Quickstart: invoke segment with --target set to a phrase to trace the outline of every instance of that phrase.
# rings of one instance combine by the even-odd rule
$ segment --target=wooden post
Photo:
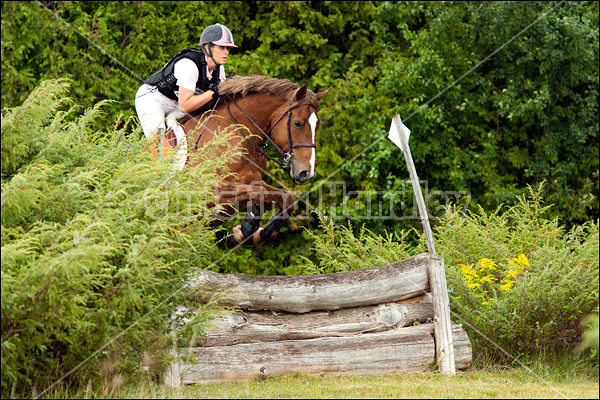
[[[408,143],[403,129],[401,119],[399,115],[395,115],[393,119],[401,141],[409,174],[411,180],[423,227],[426,239],[428,250],[431,255],[436,255],[432,232],[429,222],[428,211],[425,205],[418,178]]]
[[[168,386],[175,387],[181,387],[180,363],[176,360],[170,363],[164,375],[163,379],[163,383]],[[177,357],[178,353],[176,338],[175,327],[175,323],[174,320],[171,324],[172,348],[169,354],[174,357]]]
[[[434,307],[434,318],[436,354],[440,373],[455,375],[455,366],[451,320],[450,316],[449,301],[443,259],[436,257],[436,253],[427,210],[421,190],[419,181],[401,119],[399,115],[394,115],[393,120],[399,136],[411,180],[425,235],[428,251],[433,256],[433,260],[428,263],[428,272]]]
[[[455,375],[456,368],[455,363],[452,328],[452,324],[450,316],[449,300],[443,259],[439,257],[432,257],[427,266],[429,277],[432,296],[434,318],[433,316],[435,340],[436,355],[439,371],[444,374]]]

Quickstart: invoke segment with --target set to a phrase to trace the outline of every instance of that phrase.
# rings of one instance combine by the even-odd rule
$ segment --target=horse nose
[[[303,183],[307,181],[312,177],[311,175],[311,171],[307,169],[302,171],[297,175],[295,180],[296,180],[297,183]]]

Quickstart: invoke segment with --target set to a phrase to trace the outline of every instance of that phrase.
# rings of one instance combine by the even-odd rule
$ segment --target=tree
[[[2,107],[18,106],[41,79],[64,77],[73,78],[73,99],[87,107],[106,99],[118,101],[106,106],[106,114],[97,119],[98,126],[112,126],[115,113],[134,116],[133,98],[141,80],[157,70],[179,50],[195,46],[203,27],[218,21],[231,27],[238,48],[228,62],[227,70],[242,75],[259,73],[307,84],[314,91],[333,89],[321,104],[322,127],[317,139],[317,180],[298,188],[274,165],[269,166],[273,179],[301,191],[328,192],[328,182],[343,182],[353,197],[337,194],[322,200],[336,202],[321,213],[335,213],[337,223],[367,214],[366,195],[357,192],[379,191],[384,215],[412,216],[412,194],[401,153],[386,137],[393,114],[400,114],[412,131],[411,147],[419,176],[428,183],[425,192],[430,195],[430,212],[437,218],[446,195],[463,204],[472,196],[469,204],[480,204],[490,211],[504,203],[510,205],[531,186],[546,182],[544,196],[567,227],[599,217],[598,196],[598,3],[592,2],[259,2],[108,2],[2,3]],[[355,229],[363,225],[377,234],[420,225],[415,218],[356,220]],[[301,227],[316,229],[319,221],[313,216],[283,229],[287,239],[295,242],[282,269],[294,258],[293,249],[302,245]],[[268,252],[256,259],[257,264],[277,256]]]

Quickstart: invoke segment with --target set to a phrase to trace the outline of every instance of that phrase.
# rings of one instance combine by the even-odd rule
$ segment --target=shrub
[[[207,160],[184,174],[173,173],[169,156],[153,162],[148,156],[147,143],[139,128],[132,128],[132,120],[116,121],[113,131],[99,133],[93,129],[96,116],[101,112],[102,103],[78,117],[73,106],[66,111],[61,111],[69,85],[64,79],[41,84],[21,106],[2,112],[2,247],[1,251],[2,287],[2,390],[4,398],[8,390],[23,393],[36,386],[39,392],[62,380],[74,385],[100,375],[100,365],[111,364],[113,370],[127,373],[138,372],[143,352],[158,355],[170,343],[168,321],[178,303],[177,295],[191,266],[200,267],[210,264],[214,243],[212,230],[196,218],[212,195],[212,186],[219,177],[215,171],[229,156],[213,161]],[[205,322],[210,309],[204,308],[190,324]]]
[[[543,349],[552,350],[572,349],[582,339],[581,319],[598,307],[598,222],[591,221],[568,232],[561,227],[558,219],[547,220],[544,216],[551,206],[542,206],[541,187],[537,192],[530,188],[530,199],[518,197],[518,204],[505,210],[499,207],[496,212],[488,215],[481,210],[465,216],[454,210],[449,210],[441,225],[436,228],[437,248],[445,260],[452,314],[463,323],[480,350],[487,350],[495,355],[526,353],[532,354]]]
[[[313,243],[314,257],[299,256],[302,260],[299,269],[303,274],[316,274],[341,272],[366,268],[386,264],[418,254],[426,251],[425,242],[422,240],[415,243],[409,239],[420,235],[413,229],[406,231],[388,233],[384,236],[376,235],[364,226],[360,228],[358,235],[354,234],[351,226],[342,226],[335,224],[332,219],[320,218],[320,224],[322,232],[306,230],[306,234]]]
[[[585,327],[585,330],[583,334],[583,340],[579,348],[580,351],[584,351],[586,349],[591,349],[592,356],[597,356],[599,347],[599,315],[596,313],[588,315],[584,318],[582,322]]]
[[[534,354],[543,350],[553,351],[574,350],[582,335],[581,321],[585,316],[598,309],[598,257],[599,247],[598,222],[591,221],[566,233],[557,218],[548,220],[545,216],[550,206],[544,206],[540,188],[537,192],[529,188],[530,198],[519,197],[517,205],[506,209],[500,208],[488,215],[483,209],[466,215],[452,207],[433,229],[438,254],[444,258],[452,316],[455,321],[464,324],[476,351],[487,351],[493,357],[509,355],[515,357],[520,353]],[[386,237],[376,236],[364,228],[356,237],[351,229],[336,226],[332,221],[321,222],[323,233],[308,232],[308,236],[314,241],[314,257],[304,257],[303,272],[308,274],[345,271],[371,267],[403,259],[426,251],[424,236],[416,231],[400,231]],[[406,240],[414,234],[417,241]]]

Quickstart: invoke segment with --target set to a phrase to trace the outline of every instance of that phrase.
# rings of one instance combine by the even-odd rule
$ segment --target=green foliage
[[[580,326],[582,318],[598,307],[598,222],[590,222],[566,232],[556,219],[546,219],[550,207],[542,206],[541,188],[537,191],[530,189],[530,200],[520,196],[518,204],[500,214],[500,209],[488,215],[482,210],[463,215],[455,210],[449,211],[443,223],[436,230],[436,247],[445,260],[452,309],[479,348],[501,356],[507,352],[513,356],[523,353],[532,354],[543,349],[556,349],[573,348],[581,339],[582,330]]]
[[[122,127],[103,132],[95,129],[95,119],[101,111],[102,103],[67,122],[65,115],[75,115],[75,105],[63,112],[60,107],[72,103],[65,98],[70,87],[64,80],[43,82],[20,107],[5,110],[2,115],[2,259],[2,394],[8,390],[27,391],[33,386],[41,391],[61,379],[76,383],[99,376],[101,360],[109,360],[121,372],[130,374],[138,370],[143,351],[160,355],[170,343],[168,322],[180,300],[179,294],[191,267],[209,267],[214,251],[213,232],[195,216],[206,211],[206,201],[213,198],[212,187],[220,177],[215,171],[236,152],[214,161],[207,161],[183,173],[172,173],[172,159],[167,157],[155,162],[149,157],[146,138],[140,139],[140,130],[127,120]],[[211,314],[211,307],[203,307],[197,314],[178,334],[185,335],[190,328],[197,333]]]
[[[428,190],[439,193],[469,192],[475,203],[490,213],[501,204],[515,205],[518,197],[545,180],[544,199],[557,206],[548,211],[568,228],[599,217],[598,114],[598,2],[306,2],[2,2],[2,106],[19,106],[42,80],[68,78],[73,82],[70,96],[86,109],[106,100],[105,113],[95,117],[97,127],[112,127],[115,115],[134,116],[134,95],[142,80],[160,68],[180,49],[196,47],[202,28],[217,21],[231,27],[238,49],[234,49],[225,69],[243,75],[258,73],[308,84],[313,91],[333,89],[323,100],[320,115],[322,127],[317,138],[317,179],[300,189],[315,190],[325,182],[344,182],[348,190],[374,190],[396,194],[384,207],[383,213],[397,212],[412,201],[412,193],[402,190],[408,174],[400,152],[386,137],[392,115],[400,114],[411,131],[411,149],[420,178],[427,182]],[[254,252],[251,270],[284,272],[306,240],[300,228],[317,229],[318,219],[308,218],[287,231],[285,248]],[[375,234],[420,228],[415,219],[369,219],[364,226]],[[297,189],[285,172],[270,163],[268,183]],[[319,213],[332,217],[342,215],[343,200]],[[242,270],[248,267],[246,255],[228,260]],[[260,263],[282,257],[278,266],[261,268]],[[352,212],[365,215],[366,209],[359,207]],[[362,228],[354,223],[354,234]]]
[[[391,115],[398,113],[412,129],[411,148],[420,177],[427,180],[430,188],[444,191],[469,190],[477,204],[490,211],[502,203],[515,204],[516,195],[525,193],[527,184],[534,185],[547,180],[546,197],[556,204],[555,215],[560,215],[567,224],[582,223],[590,216],[598,217],[597,208],[598,140],[597,99],[598,77],[598,30],[594,28],[593,7],[584,3],[564,3],[521,35],[515,36],[553,6],[547,3],[501,2],[419,3],[412,21],[403,3],[386,3],[381,5],[380,37],[386,39],[376,63],[378,69],[368,76],[373,77],[374,86],[356,87],[363,96],[360,101],[332,107],[351,107],[342,114],[356,116],[352,121],[367,120],[371,128],[350,126],[349,130],[363,132],[364,141],[358,147],[362,149],[386,133]],[[406,176],[403,164],[386,149],[392,146],[386,141],[375,144],[367,157],[361,157],[348,168],[376,181],[371,185],[381,190],[390,188],[390,177]],[[515,39],[477,68],[478,64],[511,39]],[[425,20],[424,26],[415,29],[414,22]],[[401,44],[395,37],[404,38]],[[588,169],[583,175],[580,168]],[[394,26],[392,20],[401,22]]]
[[[583,319],[582,323],[585,327],[585,330],[583,334],[583,340],[580,347],[583,351],[588,348],[592,349],[593,355],[597,357],[598,356],[599,342],[599,318],[598,314],[590,314]]]
[[[423,240],[419,240],[417,245],[413,245],[410,240],[411,235],[420,236],[415,230],[396,232],[385,236],[375,235],[363,226],[356,236],[350,227],[336,225],[332,220],[321,219],[322,231],[306,231],[307,235],[314,243],[313,251],[318,261],[313,261],[310,257],[299,256],[304,261],[301,266],[303,274],[312,274],[333,273],[368,268],[393,262],[414,256],[427,250]]]
[[[598,222],[591,222],[566,232],[557,219],[547,218],[549,206],[542,206],[541,187],[537,192],[530,189],[530,198],[519,197],[519,203],[502,213],[500,208],[489,215],[483,210],[466,214],[449,207],[443,220],[435,229],[436,250],[444,258],[453,318],[464,325],[477,351],[490,354],[498,359],[508,353],[514,357],[523,353],[532,355],[541,351],[572,350],[581,339],[582,331],[580,324],[583,318],[598,308],[599,245]],[[338,227],[326,219],[322,224],[323,232],[308,232],[314,244],[315,261],[302,256],[305,261],[303,272],[308,274],[345,271],[370,267],[403,259],[426,251],[423,235],[413,230],[383,237],[363,229],[357,236],[347,227]],[[414,240],[406,240],[415,233],[417,245]]]

